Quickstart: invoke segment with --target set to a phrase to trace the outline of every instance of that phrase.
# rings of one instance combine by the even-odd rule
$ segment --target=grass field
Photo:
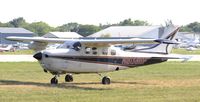
[[[172,53],[181,54],[185,54],[196,55],[200,54],[200,49],[199,49],[192,51],[188,51],[185,49],[174,49],[173,48]]]
[[[189,62],[185,63],[175,62],[169,62],[156,65],[148,66],[139,68],[124,70],[123,71],[107,73],[106,75],[110,76],[112,80],[112,85],[100,85],[101,78],[95,74],[74,75],[74,83],[64,83],[64,76],[59,77],[59,85],[55,86],[50,86],[49,81],[52,77],[52,75],[44,73],[38,63],[30,63],[22,62],[20,63],[0,63],[0,102],[134,102],[186,102],[200,102],[200,62]]]
[[[35,52],[32,50],[17,50],[13,52],[0,52],[0,55],[20,55],[29,54],[27,55],[32,54]]]

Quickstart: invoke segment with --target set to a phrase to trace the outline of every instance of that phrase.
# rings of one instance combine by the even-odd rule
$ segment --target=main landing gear
[[[105,75],[102,79],[102,84],[105,85],[109,85],[111,82],[110,78],[106,76]],[[102,75],[98,73],[97,73],[101,78],[102,76]]]
[[[55,77],[52,78],[50,82],[53,86],[54,85],[58,84],[58,80],[56,75]]]
[[[100,82],[104,85],[109,85],[111,82],[110,78],[106,76],[105,76],[102,78],[102,82]],[[67,74],[65,77],[65,82],[73,82],[73,78],[72,74]],[[57,85],[58,83],[58,79],[56,78],[60,75],[56,75],[51,79],[50,83],[53,85]],[[100,74],[99,74],[100,76],[102,75]]]
[[[65,82],[73,82],[73,78],[72,74],[67,74],[65,77]],[[60,75],[56,75],[51,79],[50,83],[53,85],[59,84],[58,83],[58,79],[56,78]]]
[[[65,82],[73,82],[73,78],[72,74],[67,74],[65,77]]]

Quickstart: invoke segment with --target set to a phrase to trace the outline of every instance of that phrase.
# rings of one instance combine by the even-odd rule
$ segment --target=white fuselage
[[[61,73],[65,72],[74,73],[94,73],[103,72],[112,71],[116,70],[116,68],[124,69],[129,67],[124,66],[116,65],[114,65],[102,63],[97,63],[94,61],[82,61],[75,58],[76,57],[86,58],[89,57],[94,57],[98,56],[99,58],[99,50],[94,51],[96,52],[91,51],[93,50],[86,52],[82,50],[80,51],[76,51],[72,49],[56,49],[54,50],[47,50],[43,51],[44,55],[43,54],[43,58],[40,62],[43,68],[44,68],[50,71]],[[103,58],[103,56],[105,57],[112,56],[108,54],[106,55],[101,55]],[[109,53],[110,51],[108,50],[105,52]],[[45,54],[49,56],[47,57],[45,57]],[[66,58],[66,57],[70,57],[71,58]],[[117,56],[116,53],[115,56]],[[94,54],[95,53],[97,54]],[[71,59],[73,60],[70,60]]]
[[[130,52],[124,51],[119,48],[115,47],[111,46],[113,47],[97,47],[99,48],[93,47],[82,47],[80,51],[76,51],[73,49],[62,49],[46,50],[42,51],[43,55],[42,54],[42,58],[40,61],[41,66],[52,73],[60,74],[69,73],[97,73],[113,71],[119,70],[126,69],[130,67],[139,66],[143,65],[154,56],[158,55],[157,54],[153,54]]]

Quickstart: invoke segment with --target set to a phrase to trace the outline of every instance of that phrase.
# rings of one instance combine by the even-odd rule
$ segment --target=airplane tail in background
[[[160,43],[162,44],[157,44],[150,47],[141,49],[137,49],[137,52],[142,52],[146,53],[144,52],[153,53],[168,54],[171,52],[173,45],[174,44],[168,44]],[[175,26],[171,24],[169,26],[168,24],[165,28],[164,26],[164,31],[161,37],[159,38],[162,39],[173,40],[171,41],[175,40],[175,37],[178,31],[179,31],[179,27]]]

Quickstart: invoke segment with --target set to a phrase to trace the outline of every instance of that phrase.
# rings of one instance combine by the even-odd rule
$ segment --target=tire
[[[58,79],[54,77],[54,78],[51,79],[51,84],[58,84]]]
[[[103,76],[102,83],[104,85],[109,85],[111,82],[109,77],[105,76],[104,78]]]
[[[68,82],[73,82],[73,76],[69,74],[68,73],[65,77],[65,81]]]

